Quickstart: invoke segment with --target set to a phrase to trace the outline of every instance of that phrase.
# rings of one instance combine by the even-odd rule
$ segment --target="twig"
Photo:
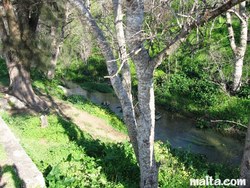
[[[242,127],[247,128],[247,126],[243,124],[233,121],[227,120],[210,120],[211,123],[215,123],[220,122],[230,123],[242,126]]]

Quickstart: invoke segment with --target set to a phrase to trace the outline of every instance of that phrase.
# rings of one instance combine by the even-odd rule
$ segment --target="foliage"
[[[227,35],[227,29],[225,26],[225,19],[220,17],[214,21],[214,25],[208,24],[200,29],[201,34],[197,34],[196,32],[192,32],[185,43],[183,43],[176,53],[165,61],[163,63],[159,68],[155,75],[155,80],[156,102],[161,105],[165,106],[167,109],[194,117],[201,122],[205,123],[207,127],[209,121],[212,119],[228,120],[247,125],[249,121],[249,113],[250,105],[249,94],[250,94],[248,77],[249,73],[249,65],[248,61],[250,57],[249,51],[246,52],[243,75],[242,79],[243,85],[241,89],[237,92],[235,96],[231,96],[225,89],[229,89],[232,82],[232,78],[233,64],[234,60]],[[217,124],[219,128],[227,128],[233,124],[221,123],[223,124]],[[236,27],[238,23],[234,22],[234,27]],[[159,72],[165,72],[165,74],[159,74]],[[199,35],[199,39],[197,42],[197,35]],[[238,129],[243,129],[239,125]]]
[[[117,187],[127,187],[132,188],[139,187],[139,171],[133,151],[132,147],[130,143],[108,143],[92,139],[92,137],[81,131],[76,125],[69,121],[55,115],[48,115],[49,126],[46,128],[40,128],[39,118],[31,115],[22,115],[10,116],[4,113],[3,117],[15,133],[20,139],[21,143],[38,167],[43,173],[46,179],[46,183],[48,187]],[[178,149],[174,149],[168,144],[164,144],[160,142],[155,144],[156,159],[160,163],[159,176],[159,187],[189,187],[189,178],[203,178],[207,175],[222,179],[229,178],[237,178],[239,172],[239,168],[216,164],[210,164],[202,156]]]
[[[113,90],[111,86],[105,83],[88,82],[82,82],[84,83],[80,83],[79,85],[89,91],[98,91],[104,93],[113,93]]]
[[[182,187],[187,188],[185,187],[190,187],[190,179],[192,178],[197,179],[204,178],[207,176],[211,176],[214,178],[219,178],[222,180],[229,178],[237,178],[239,173],[239,169],[233,167],[210,163],[206,162],[206,159],[201,155],[193,154],[187,151],[172,148],[169,143],[163,144],[162,142],[158,142],[155,144],[156,156],[156,160],[160,163],[159,176],[159,187],[175,187],[177,188]],[[213,187],[212,185],[208,187]]]
[[[45,176],[48,187],[124,187],[123,184],[134,187],[134,182],[127,182],[139,173],[138,168],[135,164],[135,158],[132,154],[131,144],[124,144],[120,145],[109,143],[104,143],[98,140],[94,140],[88,135],[84,133],[74,124],[54,115],[48,116],[49,127],[45,129],[41,129],[39,118],[26,115],[11,117],[4,115],[4,119],[21,139],[22,145]],[[123,163],[118,169],[116,165],[123,161]],[[129,149],[129,153],[125,151]],[[122,169],[126,166],[126,170]]]
[[[82,83],[87,81],[96,82],[104,82],[104,76],[108,75],[106,66],[104,58],[100,55],[98,51],[92,54],[86,61],[81,60],[78,58],[73,59],[69,64],[64,64],[61,59],[61,62],[57,69],[56,74],[57,78],[62,78],[68,80],[74,81],[75,82]]]

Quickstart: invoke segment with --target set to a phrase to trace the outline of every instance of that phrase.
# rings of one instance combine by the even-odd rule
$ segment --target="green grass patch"
[[[67,97],[67,101],[68,101],[73,104],[73,105],[79,109],[80,109],[105,120],[106,122],[114,128],[119,131],[127,134],[127,130],[126,126],[122,120],[112,112],[108,109],[101,106],[99,106],[85,99],[81,96],[69,96],[71,97]]]
[[[55,115],[48,115],[49,126],[46,128],[41,128],[39,118],[32,116],[23,114],[10,117],[6,113],[3,118],[19,138],[23,147],[45,176],[47,187],[119,187],[134,188],[139,187],[139,169],[130,143],[105,143],[99,140],[95,140],[89,135],[83,132],[73,123]],[[222,179],[229,178],[238,178],[239,174],[239,169],[226,165],[212,164],[208,163],[204,157],[177,149],[173,149],[169,144],[164,144],[159,142],[155,144],[156,159],[161,165],[159,171],[159,187],[189,187],[189,178],[203,178],[207,175]]]
[[[40,127],[39,117],[35,117],[27,115],[23,115],[12,117],[4,115],[4,118],[18,137],[21,138],[21,143],[29,155],[43,173],[48,187],[130,187],[137,187],[138,178],[134,181],[129,181],[139,173],[136,161],[131,151],[131,145],[127,143],[121,144],[104,143],[99,140],[94,140],[87,134],[78,129],[76,125],[57,116],[51,115],[48,117],[49,127],[44,129]],[[117,164],[123,161],[122,165],[117,167]]]
[[[111,86],[105,83],[101,83],[87,82],[83,82],[78,84],[80,85],[80,86],[85,89],[89,91],[98,91],[104,93],[113,93],[113,90]]]

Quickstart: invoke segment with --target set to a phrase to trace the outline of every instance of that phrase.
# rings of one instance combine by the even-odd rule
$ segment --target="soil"
[[[57,99],[53,98],[53,102],[49,102],[50,106],[54,106],[57,112],[61,115],[69,119],[76,124],[79,128],[85,132],[89,133],[94,139],[99,139],[104,141],[121,142],[128,140],[128,136],[114,129],[114,128],[107,124],[108,123],[104,120],[79,109],[78,109],[72,105],[67,103],[64,101]]]

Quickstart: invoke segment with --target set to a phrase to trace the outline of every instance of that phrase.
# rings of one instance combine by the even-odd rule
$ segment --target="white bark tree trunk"
[[[105,37],[102,30],[98,26],[95,20],[91,15],[88,9],[81,0],[69,0],[73,5],[79,9],[81,13],[85,15],[102,51],[105,58],[112,85],[122,105],[124,118],[128,129],[130,139],[132,143],[140,168],[140,188],[158,188],[158,169],[154,155],[154,140],[155,118],[155,103],[153,83],[153,74],[155,69],[161,62],[163,58],[171,54],[177,49],[181,42],[185,39],[192,29],[199,25],[202,25],[208,21],[223,13],[242,0],[230,0],[223,5],[205,14],[200,15],[197,19],[185,24],[179,34],[172,40],[168,44],[156,57],[152,58],[149,56],[148,51],[144,48],[143,33],[142,29],[144,20],[144,0],[126,0],[126,37],[124,40],[124,30],[122,24],[122,12],[121,10],[122,0],[113,0],[115,19],[115,24],[118,43],[119,48],[118,52],[120,56],[120,62],[123,66],[119,68],[111,47]],[[129,54],[135,65],[138,82],[138,118],[135,114],[135,107],[132,102],[131,83],[131,77],[128,63],[126,62],[127,55],[126,46],[130,52]],[[123,81],[121,79],[119,75],[119,70],[121,70]]]
[[[144,20],[144,5],[143,1],[132,1],[127,0],[127,18],[126,39],[129,50],[131,51],[135,50],[139,52],[131,56],[132,59],[135,64],[138,82],[138,93],[139,115],[137,123],[137,137],[139,152],[140,179],[140,187],[151,188],[158,188],[158,172],[154,156],[154,140],[155,118],[155,102],[153,84],[153,79],[154,65],[150,63],[150,58],[147,50],[143,47],[142,43],[143,38],[142,34],[143,34],[142,28]]]
[[[233,76],[232,92],[236,92],[236,91],[240,90],[243,67],[243,63],[246,50],[247,46],[248,32],[248,21],[249,17],[246,13],[246,2],[242,2],[239,6],[239,11],[238,11],[234,9],[230,10],[226,13],[229,38],[230,44],[235,57],[234,69]],[[240,42],[238,46],[237,45],[235,41],[235,37],[234,30],[232,26],[232,22],[231,13],[233,13],[237,16],[241,23],[240,25],[241,27]]]

